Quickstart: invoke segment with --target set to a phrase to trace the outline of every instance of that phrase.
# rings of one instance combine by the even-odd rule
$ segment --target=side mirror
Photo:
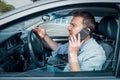
[[[42,20],[45,22],[50,20],[50,15],[44,15],[43,17],[42,15]]]

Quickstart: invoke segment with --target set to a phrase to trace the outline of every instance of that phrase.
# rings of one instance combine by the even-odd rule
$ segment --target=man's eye
[[[74,27],[76,26],[74,24],[70,24]]]

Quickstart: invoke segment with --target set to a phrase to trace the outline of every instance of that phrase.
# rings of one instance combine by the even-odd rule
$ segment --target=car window
[[[67,37],[69,34],[67,27],[68,27],[72,18],[72,16],[64,16],[59,18],[58,18],[45,22],[40,25],[40,27],[44,27],[46,29],[47,33],[50,37]],[[110,41],[110,44],[114,45],[115,48],[116,42],[115,44],[116,41],[111,39],[108,37],[106,37],[101,34],[97,32],[97,34],[95,31],[94,35],[102,39],[101,42],[102,40],[105,41],[109,43]],[[108,65],[108,62],[111,62],[111,64],[109,64],[109,69],[107,70],[103,69],[106,71],[113,71],[114,67],[112,67],[116,65],[114,65],[116,61],[116,59],[111,59],[113,60],[109,59],[105,62],[106,64],[104,65]],[[95,22],[98,23],[96,26],[96,28],[97,28],[99,24],[100,22],[104,17],[98,16],[94,16],[95,18]],[[104,44],[101,44],[106,46],[104,47],[110,47],[108,45]],[[114,50],[115,51],[114,49],[113,52],[112,51],[113,55],[115,55],[114,52],[115,54]],[[99,44],[99,42],[98,38],[94,38],[98,41]],[[107,51],[108,53],[110,50],[108,52],[108,48]]]

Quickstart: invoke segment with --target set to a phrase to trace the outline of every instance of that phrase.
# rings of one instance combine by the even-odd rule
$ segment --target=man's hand
[[[46,35],[46,30],[44,28],[40,28],[39,26],[39,28],[37,27],[32,31],[35,31],[40,37],[44,39]]]
[[[70,37],[69,44],[69,52],[72,58],[72,55],[77,55],[78,52],[80,48],[84,41],[84,39],[81,43],[80,38],[80,34],[78,34],[77,38],[75,35],[71,35]]]
[[[40,28],[35,28],[34,31],[42,38],[43,38],[48,45],[52,50],[56,50],[58,46],[58,44],[54,41],[46,34],[46,30],[43,28],[38,27]]]

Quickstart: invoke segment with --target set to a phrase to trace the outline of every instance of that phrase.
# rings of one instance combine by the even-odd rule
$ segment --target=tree
[[[15,7],[9,4],[7,4],[4,2],[0,0],[0,11],[1,13],[9,11],[15,9]]]

